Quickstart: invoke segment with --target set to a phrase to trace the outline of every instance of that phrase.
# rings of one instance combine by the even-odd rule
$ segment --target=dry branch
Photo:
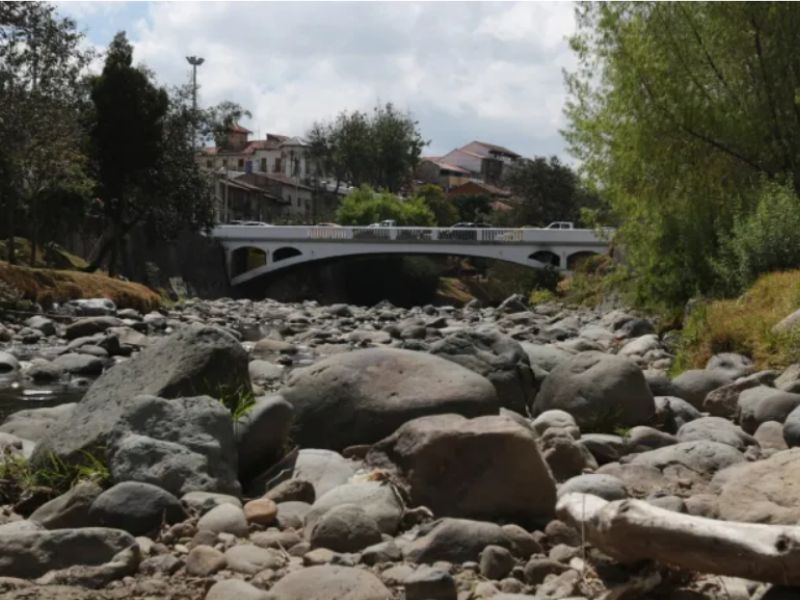
[[[648,559],[674,567],[699,572],[725,575],[786,585],[800,585],[800,527],[756,524],[722,521],[682,514],[656,507],[640,500],[625,500],[609,502],[592,495],[573,493],[560,498],[557,507],[557,515],[583,533],[586,540],[604,552],[623,563],[630,563]]]

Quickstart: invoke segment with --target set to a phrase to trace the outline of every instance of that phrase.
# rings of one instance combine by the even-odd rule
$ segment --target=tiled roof
[[[311,191],[310,187],[298,182],[291,178],[279,173],[266,174],[264,173],[251,173],[240,176],[236,181],[245,181],[251,184],[261,187],[270,183],[275,183],[286,186]]]
[[[228,131],[234,133],[242,133],[249,134],[253,132],[249,130],[248,130],[237,123],[232,125],[232,126],[228,128]]]
[[[487,183],[478,181],[469,181],[449,189],[451,194],[455,193],[457,194],[459,190],[468,186],[476,187],[493,196],[498,196],[507,198],[511,196],[511,192]]]
[[[483,146],[492,151],[501,153],[509,155],[513,157],[520,157],[519,154],[505,147],[494,144],[487,143],[476,140],[472,142]]]

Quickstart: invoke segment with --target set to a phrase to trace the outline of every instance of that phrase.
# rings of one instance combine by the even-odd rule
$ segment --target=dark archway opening
[[[279,262],[286,259],[301,255],[303,253],[301,251],[295,248],[291,247],[283,247],[273,251],[273,262]]]
[[[244,247],[234,250],[232,254],[231,267],[233,277],[237,276],[259,267],[266,265],[267,260],[267,256],[266,252],[260,249],[252,247]]]
[[[560,265],[560,257],[556,254],[550,251],[539,251],[529,255],[530,259],[536,260],[544,264],[552,266],[558,268]]]
[[[573,271],[580,267],[585,261],[596,255],[596,253],[588,251],[580,251],[582,252],[577,252],[571,255],[567,258],[567,270]]]

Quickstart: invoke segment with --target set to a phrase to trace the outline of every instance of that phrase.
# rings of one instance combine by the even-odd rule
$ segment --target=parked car
[[[229,223],[232,225],[242,226],[265,227],[271,227],[274,225],[263,222],[255,221],[244,221],[236,220]]]
[[[335,223],[326,222],[322,222],[324,223],[320,223],[316,224],[316,227],[339,227],[341,226]]]
[[[574,222],[554,222],[547,225],[546,229],[574,229]]]
[[[396,221],[391,219],[387,219],[382,221],[370,224],[368,227],[372,228],[393,227],[397,227]]]

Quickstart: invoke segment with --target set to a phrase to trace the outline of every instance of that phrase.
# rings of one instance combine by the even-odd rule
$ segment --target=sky
[[[134,62],[148,65],[163,86],[188,82],[191,72],[185,57],[193,54],[206,60],[198,69],[199,103],[203,107],[229,99],[252,111],[253,117],[241,123],[262,136],[267,132],[302,137],[315,121],[330,121],[343,110],[371,110],[376,104],[390,102],[416,119],[423,137],[431,142],[422,154],[436,157],[475,139],[505,146],[527,156],[557,156],[569,161],[559,130],[566,124],[562,111],[566,96],[562,72],[576,65],[566,39],[574,30],[573,4],[566,2],[518,3],[504,2],[56,2],[60,14],[74,18],[92,46],[102,53],[116,32],[124,29],[134,46]]]

